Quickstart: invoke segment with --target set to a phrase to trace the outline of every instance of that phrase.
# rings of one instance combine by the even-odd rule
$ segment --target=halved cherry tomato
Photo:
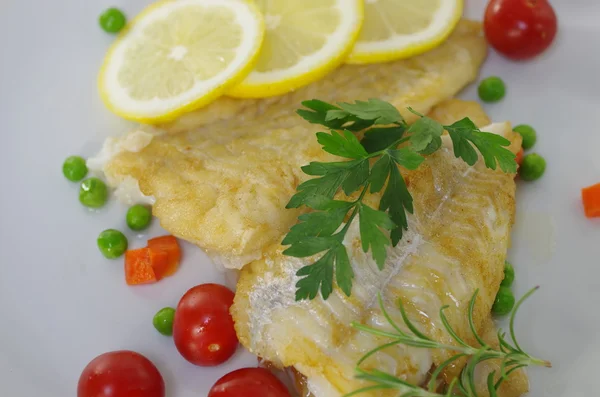
[[[234,327],[234,323],[229,310],[233,303],[234,293],[222,285],[214,284],[204,284],[192,288],[182,297],[176,310],[173,328],[173,336],[176,347],[182,356],[191,363],[201,366],[216,366],[226,361],[236,352],[238,341]]]
[[[218,380],[209,392],[208,397],[289,397],[291,396],[285,385],[274,376],[269,370],[262,368],[244,368],[232,372],[224,376]]]
[[[165,397],[165,386],[162,376],[153,363],[141,354],[131,351],[115,351],[100,355],[91,361],[85,368],[80,377],[77,390],[77,397]]]
[[[484,28],[487,40],[496,50],[511,59],[520,60],[531,58],[540,54],[550,46],[556,36],[557,28],[557,18],[553,8],[547,0],[491,0],[486,10],[484,21]]]

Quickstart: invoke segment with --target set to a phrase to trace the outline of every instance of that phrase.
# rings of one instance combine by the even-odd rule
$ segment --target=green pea
[[[85,161],[82,157],[78,156],[70,156],[64,161],[62,169],[64,176],[69,180],[75,182],[82,180],[88,173],[88,169]]]
[[[522,147],[526,150],[531,149],[535,145],[537,138],[536,130],[528,125],[517,125],[513,130],[518,133],[522,136]]]
[[[492,307],[492,313],[500,316],[508,314],[511,312],[515,304],[515,298],[510,288],[505,286],[501,286],[496,296],[494,303]]]
[[[504,277],[501,283],[502,286],[509,287],[513,284],[515,277],[514,267],[507,261],[505,261],[504,272]]]
[[[97,244],[99,249],[104,256],[109,259],[115,259],[119,257],[124,254],[128,247],[128,241],[124,234],[118,230],[112,229],[108,229],[102,232],[101,232],[97,240]]]
[[[80,186],[79,197],[80,202],[85,206],[92,208],[99,208],[105,205],[108,198],[108,189],[106,185],[103,181],[97,178],[93,177],[83,181]]]
[[[135,231],[139,231],[144,229],[148,227],[151,221],[152,217],[151,210],[147,207],[139,204],[133,206],[128,209],[126,216],[126,221],[129,228]]]
[[[523,157],[522,162],[519,168],[519,174],[522,179],[526,181],[533,181],[538,179],[544,174],[546,167],[546,162],[543,157],[536,153],[532,153],[527,155]]]
[[[481,100],[485,102],[496,102],[500,100],[504,97],[506,92],[506,88],[503,80],[496,76],[492,76],[485,79],[480,82],[478,89],[478,93]]]
[[[175,313],[175,309],[169,307],[165,307],[156,313],[153,319],[153,324],[157,331],[163,335],[167,336],[171,336],[173,333],[173,324]]]
[[[101,27],[105,32],[110,33],[117,33],[123,29],[126,24],[126,18],[123,12],[116,8],[109,8],[102,13],[99,18],[99,22]]]

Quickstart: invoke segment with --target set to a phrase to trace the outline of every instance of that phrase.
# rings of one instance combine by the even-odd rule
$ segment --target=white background
[[[127,349],[139,351],[156,363],[166,380],[168,397],[202,397],[219,377],[237,367],[256,364],[255,358],[241,351],[226,365],[210,369],[191,366],[180,357],[169,338],[159,335],[151,325],[152,315],[163,306],[174,306],[188,288],[203,282],[225,282],[199,250],[186,244],[184,262],[177,275],[152,286],[131,288],[124,284],[121,261],[106,261],[98,253],[95,241],[99,231],[113,226],[125,231],[124,207],[114,201],[105,209],[92,213],[78,204],[76,184],[68,183],[61,174],[61,162],[70,154],[93,155],[106,137],[126,130],[131,126],[105,110],[96,92],[96,76],[105,52],[113,38],[99,29],[96,18],[107,7],[117,5],[131,17],[150,2],[141,0],[0,0],[0,176],[0,396],[15,397],[74,397],[79,373],[94,356],[110,350]],[[554,0],[561,26],[555,47],[534,62],[512,63],[492,53],[481,75],[499,74],[509,84],[506,100],[487,107],[494,119],[533,124],[540,135],[535,150],[547,158],[549,167],[542,181],[519,185],[517,223],[509,256],[516,266],[516,289],[519,295],[535,284],[543,287],[522,311],[517,325],[522,344],[533,353],[554,362],[554,369],[531,371],[533,397],[576,396],[593,393],[600,361],[600,318],[597,305],[600,299],[600,220],[585,220],[580,200],[580,188],[600,181],[600,50],[600,2],[593,0]],[[469,15],[481,18],[484,1],[469,1]],[[148,235],[138,237],[128,234],[132,247],[144,246]],[[475,99],[473,86],[464,95]],[[161,232],[155,224],[150,235]]]

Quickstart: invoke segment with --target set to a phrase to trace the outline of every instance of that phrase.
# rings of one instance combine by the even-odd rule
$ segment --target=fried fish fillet
[[[503,383],[498,391],[498,397],[504,397],[520,396],[528,391],[529,387],[528,379],[524,371],[518,371],[512,373],[508,380]],[[476,388],[478,395],[482,397],[489,397],[489,393],[487,387],[487,377],[493,371],[499,373],[501,363],[497,360],[489,360],[478,365],[476,372],[477,381]],[[483,326],[479,333],[485,343],[495,349],[499,349],[499,344],[497,334],[497,330],[493,318],[489,315]],[[301,397],[316,397],[308,390],[307,379],[292,368],[292,371],[286,371],[292,376],[294,380],[296,390]],[[459,365],[455,365],[449,369],[446,374],[446,379],[457,376],[464,365],[464,361],[458,360]]]
[[[514,176],[486,168],[482,161],[471,167],[453,155],[448,137],[444,135],[444,148],[432,155],[415,171],[402,170],[414,200],[414,215],[409,216],[409,229],[398,246],[389,250],[384,270],[380,271],[369,253],[362,251],[357,221],[353,222],[344,242],[355,274],[352,296],[347,298],[337,287],[326,302],[319,297],[311,301],[295,301],[296,272],[316,258],[293,258],[282,255],[283,247],[276,244],[266,251],[261,259],[248,264],[241,272],[232,312],[240,342],[253,353],[282,367],[293,367],[305,377],[308,390],[316,397],[337,397],[368,385],[354,378],[356,362],[368,351],[390,340],[358,331],[350,326],[353,321],[393,331],[385,319],[377,303],[377,295],[381,294],[386,308],[396,323],[403,324],[397,304],[398,299],[402,299],[409,317],[425,334],[444,343],[453,343],[439,318],[439,307],[450,305],[446,313],[450,323],[460,337],[474,344],[467,320],[468,303],[475,290],[480,290],[474,314],[475,326],[493,340],[493,327],[489,313],[501,281],[513,218],[515,189]],[[447,351],[420,349],[400,345],[386,348],[364,362],[363,369],[377,369],[393,374],[418,385],[426,381],[429,371],[452,355]],[[489,121],[478,105],[452,101],[433,111],[431,116],[449,123],[467,115],[481,123]],[[528,384],[524,373],[515,373],[498,394],[503,397],[516,397],[526,392]],[[509,122],[490,125],[486,130],[504,135],[512,142],[511,148],[515,153],[521,145],[520,137],[512,131]],[[380,390],[361,394],[367,397],[399,396],[401,392]],[[458,365],[444,373],[447,382],[461,370]],[[479,369],[483,379],[493,368],[494,362]],[[370,196],[373,205],[379,197]]]
[[[303,100],[316,98],[331,102],[379,98],[390,102],[403,111],[408,120],[414,120],[414,115],[404,111],[407,104],[426,114],[433,106],[453,96],[475,78],[486,54],[486,45],[479,23],[463,21],[445,43],[433,51],[411,59],[383,64],[359,66],[349,65],[341,67],[323,80],[284,96],[260,100],[242,100],[223,98],[209,106],[160,129],[135,131],[122,139],[109,139],[102,154],[95,161],[95,168],[102,168],[110,185],[127,192],[127,187],[139,188],[144,195],[152,197],[153,212],[166,230],[201,247],[215,261],[229,268],[238,268],[260,257],[265,249],[280,240],[282,235],[295,223],[300,210],[285,210],[285,206],[298,184],[306,178],[299,168],[311,161],[327,161],[332,158],[322,151],[313,135],[320,128],[304,121],[294,113]]]

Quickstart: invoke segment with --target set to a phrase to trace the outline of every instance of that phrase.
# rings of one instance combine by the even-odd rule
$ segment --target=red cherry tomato
[[[212,284],[204,284],[192,288],[182,297],[176,310],[173,328],[173,336],[176,347],[182,356],[191,363],[201,366],[214,366],[225,362],[236,352],[238,341],[234,327],[234,323],[229,310],[233,302],[234,293],[222,285]]]
[[[485,33],[488,41],[496,50],[511,59],[520,60],[531,58],[541,53],[549,47],[554,40],[557,30],[557,18],[553,8],[547,0],[491,0],[485,13],[484,24]]]
[[[130,351],[116,351],[103,354],[92,360],[85,368],[80,377],[77,390],[77,397],[165,397],[165,385],[161,374],[151,361],[140,354]]]
[[[289,397],[291,396],[284,384],[280,381],[269,371],[263,368],[244,368],[232,372],[224,376],[218,380],[209,392],[208,397]]]

